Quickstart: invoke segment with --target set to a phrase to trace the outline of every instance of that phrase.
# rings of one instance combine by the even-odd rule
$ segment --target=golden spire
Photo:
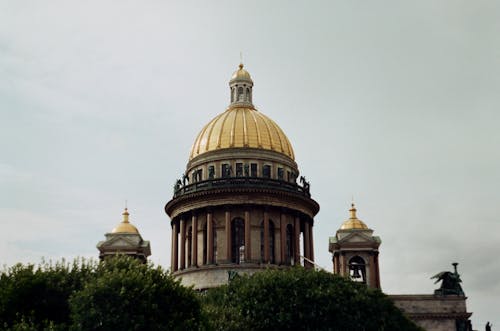
[[[350,215],[350,219],[357,219],[356,212],[358,210],[356,210],[354,202],[352,202],[351,205],[351,209],[349,209]]]
[[[122,212],[123,218],[122,223],[129,223],[129,217],[128,208],[125,208],[123,214]]]

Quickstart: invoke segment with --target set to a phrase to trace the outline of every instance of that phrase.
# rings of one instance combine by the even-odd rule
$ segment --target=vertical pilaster
[[[379,252],[377,251],[374,256],[374,265],[375,283],[375,287],[379,289],[381,288],[380,279],[379,263],[379,259],[378,258]]]
[[[346,260],[345,252],[341,252],[340,255],[341,253],[340,259],[341,257],[341,275],[345,277],[347,276],[346,271],[347,271]]]
[[[197,215],[193,214],[192,217],[192,239],[191,237],[192,245],[192,249],[191,253],[192,261],[192,266],[197,267],[198,263],[197,264],[198,251],[197,247],[198,241],[198,228],[197,223],[198,225],[197,219]]]
[[[226,259],[227,263],[231,263],[231,236],[231,215],[229,210],[225,210],[225,224],[226,244]]]
[[[207,247],[208,245],[207,254],[208,252],[207,260],[207,264],[213,264],[214,262],[214,232],[215,230],[213,226],[213,216],[211,211],[210,211],[208,212],[207,213]]]
[[[267,211],[264,211],[264,220],[263,224],[264,228],[264,262],[267,263],[269,262],[269,215]]]
[[[251,226],[250,213],[247,209],[244,213],[245,229],[245,261],[249,263],[252,259],[251,252]]]
[[[171,266],[171,271],[173,272],[177,271],[178,267],[178,229],[177,222],[173,220],[172,231],[172,245]]]
[[[185,228],[185,220],[182,218],[180,221],[180,268],[181,270],[185,269],[185,265],[186,261],[185,256],[185,251],[186,247],[185,242],[186,237]]]

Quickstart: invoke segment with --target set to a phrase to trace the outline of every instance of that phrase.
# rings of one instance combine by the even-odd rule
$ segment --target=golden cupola
[[[361,220],[357,218],[356,213],[357,209],[355,207],[354,203],[351,204],[351,209],[349,210],[350,214],[350,218],[343,222],[343,223],[340,228],[340,230],[350,230],[355,229],[364,230],[368,230],[368,226]]]
[[[139,232],[136,227],[129,222],[129,213],[127,208],[126,207],[124,211],[122,214],[123,218],[121,222],[113,229],[111,233],[122,233],[139,234]]]
[[[286,156],[294,161],[294,153],[290,142],[287,137],[281,129],[275,122],[255,108],[252,102],[253,82],[249,73],[243,68],[243,64],[239,64],[239,69],[234,72],[229,83],[230,89],[230,98],[231,102],[227,110],[213,118],[199,133],[191,149],[190,160],[191,160],[202,154],[223,149],[232,148],[244,148],[266,150],[277,152]]]

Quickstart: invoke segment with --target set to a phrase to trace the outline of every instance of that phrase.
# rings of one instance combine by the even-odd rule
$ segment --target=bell
[[[353,269],[353,275],[350,277],[356,279],[361,278],[361,276],[359,272],[359,268],[355,267]]]

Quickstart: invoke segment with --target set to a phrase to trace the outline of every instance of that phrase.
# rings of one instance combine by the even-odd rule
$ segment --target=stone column
[[[300,219],[299,217],[295,217],[294,236],[294,255],[295,265],[300,264],[300,231],[301,233],[300,224]]]
[[[263,224],[264,230],[264,262],[267,263],[269,262],[269,216],[267,211],[264,211],[264,220]]]
[[[182,219],[180,221],[180,268],[181,270],[185,269],[185,261],[186,263],[185,256],[185,236],[186,238],[185,229],[185,221],[186,220]]]
[[[245,262],[249,262],[252,260],[251,251],[251,226],[250,213],[247,209],[244,213],[245,229]]]
[[[280,248],[281,246],[280,255],[280,263],[285,265],[286,261],[286,215],[282,213],[280,215]]]
[[[191,241],[192,239],[192,249],[191,253],[192,259],[192,266],[197,267],[198,263],[197,264],[198,251],[197,247],[198,241],[198,228],[197,223],[198,225],[197,219],[197,215],[192,214],[192,236]]]
[[[208,245],[207,254],[207,264],[213,264],[214,262],[214,233],[215,229],[213,227],[213,221],[212,216],[213,218],[212,212],[207,212],[207,247]]]
[[[310,254],[310,259],[313,261],[315,261],[314,252],[314,247],[313,232],[313,228],[312,219],[311,222],[309,225],[309,232],[310,236],[309,240]]]
[[[310,231],[309,224],[306,220],[304,223],[304,243],[303,241],[304,249],[304,257],[308,259],[310,259]],[[304,260],[304,266],[309,267],[310,265],[310,263],[308,261]]]
[[[177,222],[173,220],[172,231],[172,247],[171,264],[171,268],[172,272],[173,272],[177,271],[178,267],[178,231]]]
[[[229,210],[225,210],[225,224],[226,244],[226,261],[227,263],[231,263],[231,215]]]

